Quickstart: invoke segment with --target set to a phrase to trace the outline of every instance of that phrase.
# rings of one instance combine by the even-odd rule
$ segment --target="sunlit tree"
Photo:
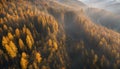
[[[7,52],[11,58],[13,58],[17,56],[17,49],[15,44],[11,41],[10,41],[8,46],[8,44],[4,44],[6,45],[4,46]]]
[[[53,45],[53,49],[55,52],[58,48],[58,46],[56,42],[54,40]]]
[[[23,49],[24,47],[24,43],[20,37],[19,39],[19,43],[20,49]]]
[[[9,44],[9,45],[15,54],[16,57],[18,50],[17,52],[17,48],[16,45],[12,42],[14,41],[10,41]]]
[[[22,69],[27,69],[28,64],[27,55],[25,52],[23,52],[21,57],[20,64]]]
[[[5,44],[8,44],[8,41],[6,37],[4,35],[2,38],[2,45],[5,46]]]
[[[41,62],[42,58],[40,53],[36,52],[35,57],[36,60],[39,64]]]
[[[11,47],[7,44],[4,46],[6,50],[10,57],[14,58],[15,56],[16,58],[16,52],[15,54]]]
[[[7,25],[4,24],[3,27],[4,30],[7,30],[8,29]]]
[[[26,38],[26,42],[30,50],[32,47],[33,43],[29,35],[27,35]]]
[[[52,40],[50,38],[48,41],[48,45],[51,46],[52,46]]]
[[[96,64],[97,60],[98,62],[98,57],[96,53],[94,56],[93,64]]]
[[[13,40],[14,37],[13,36],[9,31],[8,34],[8,38],[11,40]]]
[[[17,28],[15,31],[15,35],[18,37],[20,37],[20,30]]]

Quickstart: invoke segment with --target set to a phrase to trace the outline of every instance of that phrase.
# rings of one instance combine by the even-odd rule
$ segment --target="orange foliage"
[[[24,52],[23,51],[22,56],[20,61],[21,67],[23,69],[27,69],[28,62],[27,58],[27,54]]]
[[[38,63],[40,63],[42,59],[41,54],[37,52],[35,55],[35,58]]]
[[[52,40],[50,38],[48,41],[48,45],[51,46],[52,46]]]
[[[28,34],[26,37],[26,42],[29,48],[30,49],[31,49],[33,45],[32,39]]]
[[[7,52],[12,58],[16,57],[17,53],[17,49],[15,45],[11,40],[8,46],[8,44],[4,44],[6,45],[4,46]]]
[[[8,38],[11,40],[13,40],[13,36],[9,31],[8,33]]]
[[[23,49],[24,48],[24,44],[22,40],[22,39],[19,38],[19,43],[20,49]]]
[[[4,30],[7,30],[8,29],[7,25],[4,24],[3,27]]]
[[[20,37],[20,32],[18,28],[15,30],[15,35],[18,37]]]
[[[58,46],[56,42],[53,42],[53,50],[57,50],[58,48]]]
[[[8,44],[8,41],[6,37],[4,36],[3,35],[2,41],[2,45],[5,46],[5,44]]]

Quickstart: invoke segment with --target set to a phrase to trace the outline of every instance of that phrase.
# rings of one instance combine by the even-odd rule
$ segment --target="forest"
[[[120,69],[120,36],[119,29],[115,30],[112,26],[114,25],[112,22],[109,24],[107,23],[111,21],[105,21],[108,19],[104,19],[101,24],[97,24],[95,20],[94,19],[94,13],[98,19],[100,15],[99,15],[93,11],[89,12],[90,8],[84,10],[85,5],[81,2],[80,5],[78,2],[74,1],[73,2],[68,0],[0,0],[0,68],[3,69]],[[119,21],[118,21],[115,26],[119,26]],[[74,6],[78,8],[80,9],[75,9]],[[70,7],[71,3],[73,3],[72,6],[71,5]],[[108,16],[106,15],[106,17],[110,17]],[[93,18],[88,18],[91,17]]]

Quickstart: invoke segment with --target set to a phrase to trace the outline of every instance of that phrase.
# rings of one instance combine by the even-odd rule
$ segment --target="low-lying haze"
[[[82,1],[84,3],[89,7],[98,8],[106,10],[111,12],[114,13],[120,14],[119,12],[120,10],[120,6],[119,8],[120,4],[120,0],[79,0],[77,1]]]

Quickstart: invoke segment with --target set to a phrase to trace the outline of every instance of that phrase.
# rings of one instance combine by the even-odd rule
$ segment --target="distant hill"
[[[79,6],[84,7],[86,6],[83,2],[76,0],[57,0],[60,2],[66,5],[68,5],[72,7],[76,7],[77,8],[78,6],[81,7]]]
[[[109,11],[103,10],[105,9],[91,8],[87,8],[86,10],[86,14],[88,17],[92,19],[92,21],[96,23],[106,27],[110,29],[114,30],[118,32],[120,32],[119,30],[120,30],[119,26],[120,28],[120,19],[119,21],[120,16]]]
[[[91,7],[94,7],[104,9],[112,12],[116,14],[120,15],[119,10],[120,12],[120,0],[81,0],[82,2]]]

